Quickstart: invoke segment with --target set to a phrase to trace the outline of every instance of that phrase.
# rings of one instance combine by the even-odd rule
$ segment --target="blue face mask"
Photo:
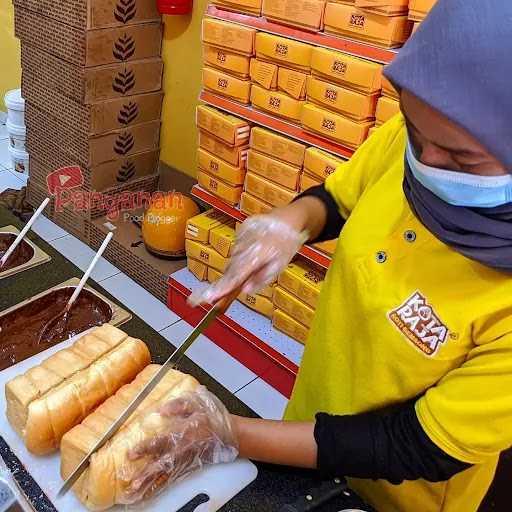
[[[492,208],[512,202],[512,175],[498,176],[481,176],[441,169],[425,165],[417,159],[410,141],[408,139],[406,153],[407,161],[413,175],[422,185],[447,203],[456,206],[478,208]]]

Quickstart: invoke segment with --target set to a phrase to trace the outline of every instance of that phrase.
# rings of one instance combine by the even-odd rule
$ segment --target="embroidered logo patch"
[[[403,335],[427,356],[431,356],[435,355],[439,348],[446,340],[448,336],[448,328],[439,318],[432,306],[428,304],[427,300],[420,292],[416,291],[413,295],[406,300],[402,305],[388,313],[388,318]]]

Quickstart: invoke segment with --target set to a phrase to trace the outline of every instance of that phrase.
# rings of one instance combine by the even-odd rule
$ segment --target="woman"
[[[401,113],[380,129],[320,187],[309,190],[290,205],[244,223],[229,269],[199,300],[217,302],[241,285],[250,292],[262,287],[282,270],[305,240],[341,239],[326,278],[297,381],[285,415],[286,423],[230,417],[216,400],[205,392],[169,405],[173,413],[181,411],[182,424],[165,440],[161,453],[176,476],[196,463],[230,460],[236,446],[242,456],[258,460],[320,469],[323,474],[349,476],[350,485],[380,512],[414,511],[431,512],[476,512],[492,480],[500,452],[512,445],[512,129],[512,99],[508,83],[512,74],[512,4],[463,0],[441,0],[385,73],[401,93]],[[176,439],[194,440],[190,446]]]

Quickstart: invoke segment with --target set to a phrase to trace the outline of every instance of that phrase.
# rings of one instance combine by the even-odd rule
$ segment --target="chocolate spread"
[[[24,264],[28,262],[34,255],[34,250],[24,239],[22,241],[8,259],[4,265],[0,270],[1,273]],[[4,254],[16,239],[16,235],[9,233],[0,233],[0,257]]]
[[[109,305],[88,290],[83,290],[68,314],[64,329],[59,332],[47,332],[44,339],[39,342],[39,338],[44,326],[53,318],[64,311],[66,305],[75,287],[66,287],[52,292],[10,313],[0,317],[0,371],[45,350],[58,343],[92,327],[100,325],[111,320],[112,312]]]

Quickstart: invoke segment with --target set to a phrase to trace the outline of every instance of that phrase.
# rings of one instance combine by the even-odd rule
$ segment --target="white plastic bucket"
[[[24,126],[22,127],[12,124],[8,119],[6,126],[9,136],[10,147],[17,149],[24,152],[25,150],[26,133],[26,129]]]
[[[29,175],[29,156],[27,152],[19,150],[10,146],[8,148],[13,164],[14,170],[19,173]]]
[[[5,94],[4,101],[7,107],[8,111],[8,121],[12,124],[21,127],[25,125],[24,117],[25,107],[25,102],[21,95],[21,89],[18,89],[9,91]]]

